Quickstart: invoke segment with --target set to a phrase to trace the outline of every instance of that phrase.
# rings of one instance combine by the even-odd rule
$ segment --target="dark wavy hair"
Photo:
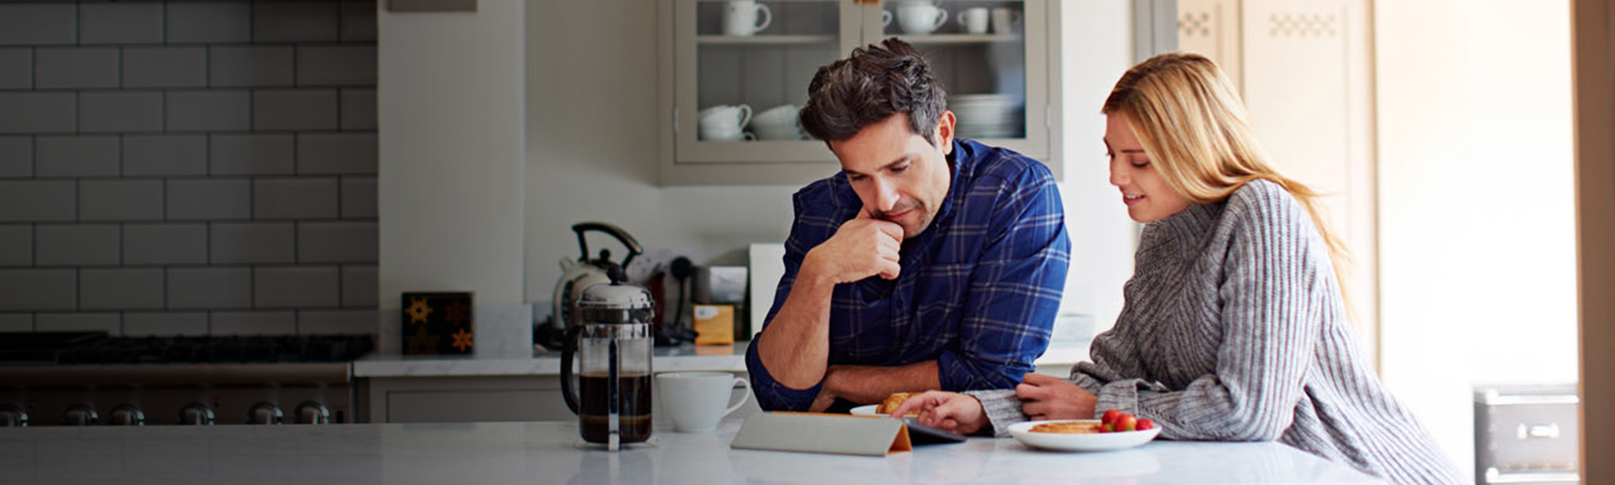
[[[944,88],[934,75],[929,64],[919,51],[909,44],[896,38],[889,38],[880,43],[855,49],[850,56],[819,68],[809,86],[809,99],[799,114],[800,124],[809,135],[826,142],[847,140],[866,127],[902,112],[908,115],[910,129],[923,137],[934,146],[937,142],[934,136],[938,121],[946,106]]]

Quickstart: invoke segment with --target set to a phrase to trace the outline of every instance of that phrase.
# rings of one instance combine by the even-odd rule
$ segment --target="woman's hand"
[[[918,423],[963,435],[970,435],[981,429],[989,423],[981,403],[974,396],[944,391],[929,391],[909,397],[890,414],[895,417],[906,416],[909,412],[917,410],[921,411],[918,419]]]
[[[1093,419],[1097,397],[1079,386],[1063,379],[1042,374],[1029,373],[1024,376],[1021,384],[1016,387],[1017,396],[1022,400],[1022,411],[1032,420],[1073,419]]]

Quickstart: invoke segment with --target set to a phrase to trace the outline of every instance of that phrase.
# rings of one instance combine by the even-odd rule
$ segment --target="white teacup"
[[[717,128],[727,128],[731,127],[738,131],[744,128],[751,120],[752,110],[750,106],[745,104],[737,105],[718,105],[701,110],[698,114],[698,119],[702,128],[712,127]]]
[[[723,17],[723,26],[725,35],[732,36],[751,36],[766,29],[771,24],[771,11],[767,5],[757,3],[755,0],[731,0],[725,7]]]
[[[749,400],[751,392],[749,381],[726,372],[670,372],[659,374],[655,377],[662,409],[672,421],[675,431],[683,433],[693,433],[712,432],[721,418],[737,410]],[[732,405],[727,405],[736,384],[746,389],[740,401]]]
[[[1019,12],[1011,8],[1005,7],[992,9],[991,23],[993,32],[999,34],[1009,34],[1014,33],[1015,29],[1014,25],[1019,16]]]
[[[977,7],[964,10],[957,15],[956,21],[963,31],[970,34],[986,34],[988,31],[990,16],[990,10],[983,7]]]
[[[948,12],[939,6],[926,2],[903,2],[896,5],[898,23],[905,34],[928,34],[936,30],[946,23]]]

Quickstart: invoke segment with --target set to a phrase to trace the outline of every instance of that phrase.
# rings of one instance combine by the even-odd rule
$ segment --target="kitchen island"
[[[914,452],[874,457],[740,450],[728,447],[742,420],[730,417],[714,433],[676,434],[660,419],[651,443],[615,453],[586,445],[578,436],[576,422],[529,422],[414,424],[283,425],[0,428],[0,483],[16,485],[70,483],[171,484],[272,483],[327,484],[653,484],[994,483],[1177,484],[1202,483],[1279,484],[1377,484],[1381,481],[1278,443],[1153,442],[1135,449],[1098,453],[1045,452],[1026,447],[1014,439],[973,438],[966,443],[918,446]]]

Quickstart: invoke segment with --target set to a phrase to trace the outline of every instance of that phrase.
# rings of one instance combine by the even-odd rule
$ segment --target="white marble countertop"
[[[424,357],[389,355],[371,355],[354,362],[353,373],[355,378],[392,378],[413,377],[558,375],[560,371],[559,351],[547,355],[528,358]],[[746,369],[745,360],[746,342],[725,346],[689,346],[656,349],[652,364],[656,371],[719,370],[743,373]],[[1055,342],[1035,363],[1039,365],[1069,365],[1087,359],[1088,341]]]
[[[996,483],[1173,484],[1214,483],[1267,484],[1375,484],[1381,482],[1347,467],[1276,443],[1153,442],[1138,448],[1102,453],[1037,452],[1012,439],[973,438],[966,443],[918,446],[915,452],[869,457],[730,449],[729,445],[741,422],[731,417],[714,433],[679,434],[665,429],[661,419],[651,442],[616,453],[583,444],[573,422],[429,424],[355,424],[320,426],[185,426],[0,428],[0,482],[13,485],[71,483],[170,484],[283,483],[324,484],[651,484]]]

